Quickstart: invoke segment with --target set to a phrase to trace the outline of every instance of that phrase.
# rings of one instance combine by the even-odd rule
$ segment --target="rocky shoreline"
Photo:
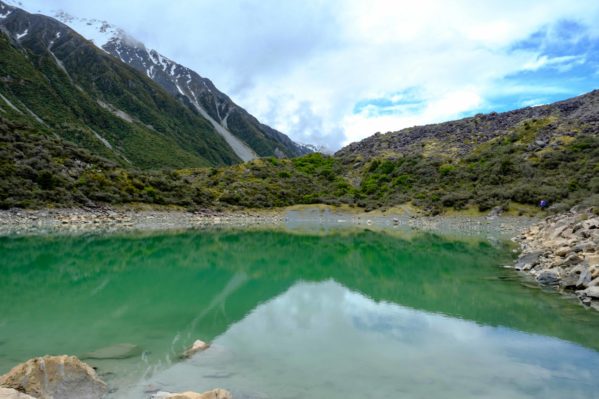
[[[513,239],[520,244],[522,251],[515,265],[515,269],[533,276],[540,285],[552,287],[564,293],[575,293],[582,304],[599,311],[599,217],[593,209],[579,210],[575,208],[566,213],[549,217],[538,223],[533,225],[518,236]]]

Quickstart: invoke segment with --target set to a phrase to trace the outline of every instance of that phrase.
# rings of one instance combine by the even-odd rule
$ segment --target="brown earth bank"
[[[597,213],[598,209],[589,208],[585,209],[572,208],[569,212],[549,217],[531,226],[518,236],[513,239],[522,246],[522,251],[515,265],[516,270],[527,273],[534,277],[540,285],[554,287],[564,293],[575,293],[583,305],[599,310],[599,217]]]

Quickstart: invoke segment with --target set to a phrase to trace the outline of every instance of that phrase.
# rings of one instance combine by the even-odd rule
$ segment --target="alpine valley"
[[[589,33],[599,13],[592,0],[573,2],[463,2],[321,1],[283,2],[260,0],[215,1],[105,0],[0,0],[0,399],[311,399],[315,398],[582,399],[599,397],[599,248],[599,90],[588,92],[598,80],[599,46],[581,39],[575,55],[552,54],[546,41],[556,40],[561,51]],[[258,115],[266,104],[282,103],[261,116],[290,126],[288,133],[330,143],[355,135],[356,126],[383,126],[400,121],[461,119],[375,134],[331,153],[295,141],[256,119],[231,98]],[[110,16],[144,37],[145,44],[108,21],[82,18],[51,9],[52,5]],[[552,28],[506,50],[504,36],[528,37],[539,19]],[[219,89],[203,75],[207,71],[219,86],[237,87],[235,78],[252,79],[251,93]],[[514,109],[524,104],[546,104],[483,114],[495,97]],[[509,86],[505,67],[525,72],[517,87]],[[465,97],[445,96],[448,87],[470,92]],[[197,72],[172,60],[179,53]],[[552,97],[520,98],[520,90],[532,97],[542,90]],[[563,20],[565,12],[579,17],[580,24]],[[480,19],[492,9],[502,15]],[[560,83],[548,88],[551,73]],[[298,99],[307,107],[292,112]],[[401,89],[414,84],[414,96]]]
[[[34,14],[0,1],[0,207],[24,207],[117,205],[135,203],[182,206],[188,209],[267,208],[303,204],[350,205],[368,210],[406,205],[434,214],[453,209],[525,209],[544,198],[557,212],[578,204],[591,206],[599,203],[599,91],[558,103],[466,118],[461,120],[376,135],[342,149],[333,156],[313,152],[310,146],[298,145],[283,134],[259,122],[199,74],[161,55],[106,21],[80,19],[58,11],[52,17]]]

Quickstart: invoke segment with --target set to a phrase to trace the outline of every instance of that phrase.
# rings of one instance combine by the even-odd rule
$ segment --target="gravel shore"
[[[347,228],[391,229],[398,230],[405,229],[462,235],[482,235],[500,239],[510,238],[519,233],[534,222],[533,218],[496,216],[482,217],[452,216],[437,216],[429,217],[406,214],[357,213],[331,207],[307,207],[299,209],[253,210],[218,212],[209,211],[191,212],[175,210],[138,210],[105,208],[95,209],[60,209],[28,210],[16,209],[0,211],[0,236],[12,235],[66,233],[179,230],[215,227],[260,228],[275,227],[293,230],[315,230]]]

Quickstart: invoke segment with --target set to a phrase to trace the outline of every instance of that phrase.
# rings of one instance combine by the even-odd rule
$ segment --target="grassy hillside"
[[[599,136],[585,134],[562,140],[556,148],[540,152],[533,157],[527,154],[526,129],[478,147],[467,156],[453,161],[416,154],[399,157],[384,157],[358,162],[354,159],[313,154],[291,160],[267,158],[229,167],[184,169],[154,172],[132,171],[70,143],[28,125],[10,122],[0,116],[0,208],[143,203],[182,206],[189,209],[242,207],[261,208],[320,203],[337,205],[346,204],[367,209],[388,208],[400,204],[411,203],[431,213],[474,206],[483,211],[499,206],[506,208],[513,202],[534,205],[541,199],[547,199],[557,211],[578,204],[599,205]]]

